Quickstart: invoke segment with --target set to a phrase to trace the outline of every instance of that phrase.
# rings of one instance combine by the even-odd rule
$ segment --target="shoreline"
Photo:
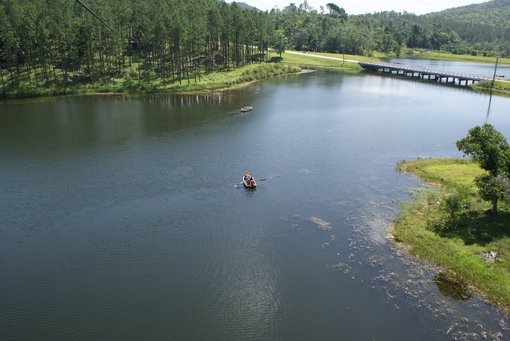
[[[115,82],[105,83],[81,84],[71,87],[63,87],[47,88],[43,86],[26,86],[24,91],[22,87],[11,92],[0,95],[0,101],[6,101],[48,97],[91,95],[135,95],[158,94],[208,94],[216,92],[220,93],[248,86],[258,81],[282,76],[307,74],[323,69],[331,69],[346,73],[360,73],[364,71],[357,62],[369,60],[377,61],[392,56],[379,54],[373,57],[347,55],[345,59],[341,54],[292,51],[283,52],[283,63],[270,63],[252,64],[236,69],[225,72],[219,71],[203,75],[202,80],[195,82],[190,82],[184,85],[175,83],[168,85],[159,84],[159,80],[148,83],[139,83],[133,88],[123,87],[128,78],[119,79]],[[414,56],[405,54],[403,58],[425,59],[455,61],[473,61],[489,63],[489,58],[450,54],[432,51],[426,51]],[[493,95],[510,97],[510,81],[497,80],[493,89]],[[488,93],[490,89],[489,82],[476,83],[468,87],[479,93]],[[292,71],[281,71],[286,68],[297,68]],[[510,58],[505,58],[502,63],[510,62]],[[261,76],[257,70],[270,69],[261,71]]]
[[[404,56],[411,59],[423,59],[430,60],[449,61],[468,62],[472,62],[490,64],[495,64],[496,57],[483,56],[463,55],[459,55],[440,51],[426,50],[414,50],[410,49]],[[499,64],[510,64],[510,58],[499,58]]]
[[[396,247],[405,249],[407,254],[426,264],[437,266],[451,277],[451,281],[461,287],[468,287],[470,291],[478,293],[488,302],[510,315],[510,269],[507,264],[510,263],[510,237],[503,231],[510,216],[510,207],[501,205],[501,212],[497,215],[487,215],[486,211],[491,205],[480,200],[474,181],[475,177],[483,173],[479,166],[466,159],[420,159],[412,161],[402,161],[397,166],[397,170],[405,174],[417,176],[423,183],[418,192],[414,194],[410,202],[401,203],[399,214],[389,230]],[[498,260],[488,260],[485,255],[497,250]]]
[[[159,80],[151,83],[139,83],[137,88],[130,89],[119,86],[119,82],[126,82],[127,78],[118,79],[117,82],[86,84],[79,84],[75,86],[56,88],[46,88],[43,86],[29,86],[24,89],[26,90],[18,89],[12,92],[0,95],[0,101],[6,101],[67,96],[108,95],[132,95],[165,94],[187,95],[192,94],[209,94],[215,92],[224,92],[248,86],[258,81],[284,76],[300,75],[308,72],[297,66],[283,63],[263,63],[259,64],[252,64],[236,69],[225,72],[219,71],[203,75],[201,80],[197,82],[184,80],[183,84],[173,83],[169,85],[164,85],[158,84]]]

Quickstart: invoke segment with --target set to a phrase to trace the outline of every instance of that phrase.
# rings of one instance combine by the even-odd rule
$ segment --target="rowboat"
[[[255,189],[257,185],[256,181],[252,178],[248,180],[245,180],[243,177],[243,184],[246,189]]]

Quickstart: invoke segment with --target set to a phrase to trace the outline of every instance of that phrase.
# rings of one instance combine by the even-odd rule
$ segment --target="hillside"
[[[460,38],[467,42],[487,42],[491,43],[496,42],[506,44],[510,44],[510,0],[494,0],[480,4],[476,4],[444,10],[444,11],[427,14],[423,16],[424,19],[442,27],[456,32]]]
[[[453,16],[457,17],[459,19],[463,19],[467,20],[475,18],[481,15],[487,17],[510,20],[509,14],[510,4],[510,0],[493,0],[483,3],[479,4],[475,4],[459,7],[452,8],[437,12],[426,14],[426,16],[442,16],[446,17]]]
[[[247,10],[253,10],[260,11],[259,9],[244,2],[240,2],[234,1],[236,2],[232,2],[236,4],[241,8]]]

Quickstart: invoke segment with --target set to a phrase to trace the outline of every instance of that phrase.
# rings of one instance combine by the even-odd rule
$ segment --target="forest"
[[[376,51],[399,56],[403,49],[430,49],[461,53],[510,56],[510,0],[495,0],[479,5],[473,5],[420,16],[408,13],[385,12],[362,15],[350,15],[337,4],[329,3],[318,9],[311,8],[306,1],[298,5],[290,4],[284,8],[264,12],[235,2],[228,4],[220,0],[85,0],[81,1],[67,0],[0,0],[0,87],[3,94],[23,84],[34,86],[68,86],[122,78],[128,83],[138,84],[156,79],[164,83],[193,82],[207,73],[241,67],[248,64],[277,61],[276,54],[271,57],[270,50],[280,53],[288,49],[311,51],[342,52],[370,56]]]
[[[30,1],[0,0],[0,51],[1,83],[4,88],[25,78],[29,83],[42,84],[85,82],[124,77],[149,81],[152,76],[168,82],[197,79],[205,71],[240,66],[263,59],[272,30],[272,25],[268,15],[259,11],[247,11],[236,5],[231,5],[215,0],[113,0],[109,1],[87,0],[88,7],[101,21],[92,15],[78,1],[62,0],[44,0]]]
[[[270,14],[276,30],[280,30],[285,36],[291,49],[315,51],[338,52],[343,50],[347,53],[369,55],[375,51],[399,54],[404,48],[442,50],[451,53],[496,56],[510,56],[510,0],[494,0],[485,3],[455,8],[419,16],[411,13],[384,12],[361,15],[349,15],[340,7],[330,2],[318,10],[308,7],[306,0],[299,6],[291,4],[281,10],[272,10]]]

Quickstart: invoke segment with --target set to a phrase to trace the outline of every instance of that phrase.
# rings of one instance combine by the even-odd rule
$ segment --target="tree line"
[[[102,23],[80,5],[80,1],[66,0],[0,0],[0,85],[3,90],[18,86],[22,82],[35,86],[60,85],[114,80],[120,78],[140,83],[157,79],[164,83],[189,82],[199,79],[204,72],[234,68],[270,60],[270,47],[281,54],[286,48],[309,51],[341,52],[368,56],[377,51],[399,55],[404,48],[424,48],[460,53],[499,55],[510,55],[510,25],[507,20],[487,20],[487,18],[500,18],[510,13],[510,0],[493,0],[478,7],[460,8],[423,16],[406,13],[386,12],[363,15],[349,15],[337,4],[329,3],[317,10],[309,6],[306,0],[299,5],[291,4],[283,8],[264,12],[234,3],[228,4],[221,0],[84,0],[89,8],[100,18]]]
[[[317,10],[310,7],[306,1],[299,5],[291,4],[281,10],[273,9],[270,14],[277,30],[281,30],[288,42],[290,48],[300,50],[338,52],[343,51],[347,53],[369,55],[375,51],[399,54],[405,48],[416,48],[440,50],[458,54],[473,54],[506,56],[510,55],[510,23],[507,18],[510,14],[510,0],[495,0],[482,4],[468,6],[420,16],[410,13],[384,12],[361,15],[347,15],[344,9],[332,3],[327,4]]]
[[[235,4],[229,4],[216,0],[109,0],[86,0],[87,6],[107,25],[104,25],[82,7],[78,1],[64,0],[38,0],[34,1],[0,0],[0,73],[2,86],[15,85],[22,80],[38,85],[108,80],[120,77],[131,77],[138,80],[150,81],[151,77],[156,77],[166,82],[188,81],[199,78],[202,72],[241,66],[253,62],[259,62],[265,60],[274,29],[269,17],[263,12],[245,9]]]

